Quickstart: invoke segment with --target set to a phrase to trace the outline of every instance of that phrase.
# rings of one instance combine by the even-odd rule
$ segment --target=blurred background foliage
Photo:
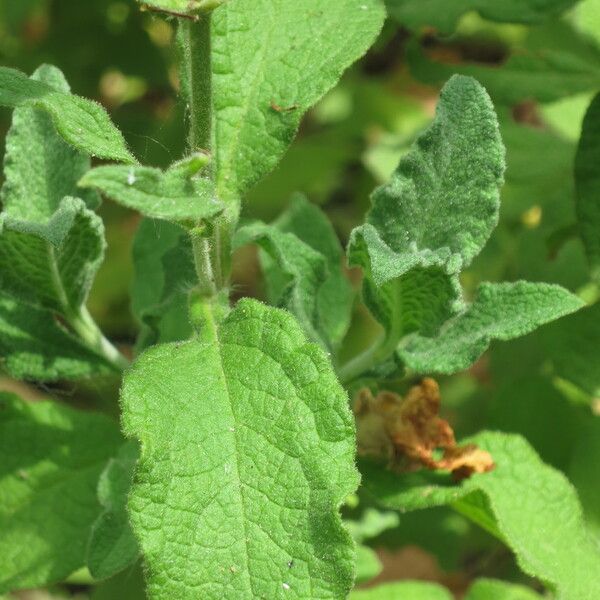
[[[508,162],[499,226],[484,251],[463,278],[466,290],[473,290],[479,281],[528,279],[562,284],[588,300],[589,308],[513,343],[498,343],[468,372],[441,380],[445,412],[460,438],[483,428],[523,433],[547,462],[564,471],[578,489],[588,522],[600,541],[600,363],[600,318],[599,289],[591,280],[575,218],[573,161],[585,109],[600,86],[600,0],[564,1],[550,19],[526,19],[459,11],[453,16],[438,10],[424,15],[413,9],[419,0],[387,0],[390,16],[375,47],[305,119],[298,137],[278,169],[256,186],[246,201],[244,217],[271,220],[281,212],[294,191],[302,191],[326,210],[344,244],[352,228],[363,220],[373,188],[386,180],[415,137],[432,119],[440,86],[453,72],[471,74],[487,87],[499,113]],[[76,93],[96,99],[108,108],[136,155],[146,164],[165,167],[184,152],[185,112],[178,99],[172,23],[142,11],[130,0],[0,0],[0,63],[31,73],[43,61],[59,65]],[[359,564],[360,580],[414,578],[443,581],[459,595],[476,576],[492,576],[526,582],[507,548],[448,509],[437,509],[393,518],[371,510],[369,498],[351,498],[346,511],[362,543]],[[90,308],[108,335],[127,349],[133,344],[138,328],[130,309],[130,287],[133,275],[131,248],[139,217],[107,201],[100,211],[107,225],[108,254],[93,290]],[[21,598],[75,597],[99,599],[142,598],[138,568],[88,591],[85,574],[75,574],[71,585],[56,590],[25,593]],[[247,248],[237,254],[233,289],[237,295],[264,296],[256,253]],[[376,326],[363,309],[358,309],[344,348],[346,358],[357,353],[377,334]],[[10,121],[9,111],[1,111],[0,135],[3,139]],[[359,290],[359,272],[348,273]]]

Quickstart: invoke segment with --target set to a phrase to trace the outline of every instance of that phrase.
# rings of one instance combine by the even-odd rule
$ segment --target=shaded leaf
[[[159,220],[143,219],[136,233],[133,246],[133,258],[135,270],[132,288],[132,311],[142,326],[137,345],[138,350],[142,350],[149,345],[186,339],[191,336],[192,329],[188,316],[188,293],[196,279],[190,238],[183,228],[175,224]]]
[[[49,402],[27,403],[10,394],[0,394],[0,544],[0,592],[48,585],[63,579],[82,566],[90,528],[100,509],[95,491],[99,475],[107,461],[122,443],[117,424],[103,416],[75,410]]]
[[[130,526],[126,505],[133,477],[133,471],[138,458],[139,452],[136,444],[130,442],[122,446],[117,455],[110,460],[100,476],[98,487],[98,500],[103,509],[93,525],[88,545],[87,565],[94,579],[106,579],[132,565],[139,557],[138,545]]]
[[[0,363],[3,369],[14,378],[28,380],[51,381],[64,379],[71,380],[115,372],[115,368],[102,357],[92,351],[63,327],[51,312],[13,299],[0,292]]]
[[[461,16],[472,11],[476,11],[485,19],[502,22],[513,23],[536,24],[549,18],[557,16],[577,2],[576,0],[504,0],[500,3],[495,0],[454,0],[450,3],[444,0],[386,0],[389,14],[402,24],[412,29],[428,26],[436,28],[443,32],[452,32]]]

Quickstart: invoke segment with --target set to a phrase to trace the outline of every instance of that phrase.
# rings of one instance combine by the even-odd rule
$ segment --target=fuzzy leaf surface
[[[85,188],[93,188],[126,207],[136,210],[147,217],[175,221],[196,221],[212,217],[222,211],[222,207],[215,197],[214,184],[206,178],[192,176],[175,167],[164,172],[155,168],[136,166],[111,165],[98,167],[90,171],[80,180],[79,185]]]
[[[292,234],[324,257],[326,265],[327,277],[320,287],[316,298],[319,326],[331,348],[337,347],[345,335],[349,327],[354,296],[351,286],[343,271],[344,253],[338,237],[330,221],[320,208],[310,202],[302,194],[295,194],[289,207],[274,223],[275,227],[283,232]],[[261,257],[269,297],[272,304],[277,304],[279,299],[284,295],[285,284],[282,285],[282,269],[264,253]]]
[[[99,478],[98,487],[98,499],[103,510],[93,525],[88,546],[87,565],[94,579],[106,579],[132,565],[139,556],[139,549],[129,522],[127,510],[127,499],[133,477],[133,472],[140,451],[135,443],[129,442],[122,446],[117,455],[109,461]]]
[[[5,213],[16,219],[39,223],[43,223],[50,219],[65,196],[81,196],[87,206],[92,209],[97,207],[99,199],[95,192],[87,191],[82,194],[77,188],[77,181],[90,167],[89,157],[66,143],[57,133],[49,114],[26,105],[14,110],[11,127],[6,138],[6,152],[4,160],[5,181],[0,192],[0,199]],[[44,65],[35,72],[31,79],[48,85],[60,92],[69,93],[70,89],[61,71],[51,65]]]
[[[435,337],[414,336],[398,353],[406,366],[418,373],[437,373],[450,374],[468,368],[485,352],[492,340],[508,340],[525,335],[544,324],[576,311],[585,305],[580,299],[560,286],[540,283],[518,282],[496,284],[484,283],[479,286],[475,300],[464,311],[445,323]]]
[[[93,101],[59,90],[44,82],[29,78],[23,73],[17,70],[0,66],[0,105],[12,108],[27,106],[45,111],[50,117],[58,132],[69,144],[91,156],[127,163],[136,163],[135,159],[128,150],[122,135],[112,122],[103,107]]]
[[[229,0],[212,14],[213,72],[217,187],[219,197],[225,201],[242,195],[256,182],[274,168],[293,139],[303,114],[335,85],[346,68],[362,56],[374,41],[382,26],[385,16],[384,4],[378,0],[334,0],[324,3],[319,0]]]
[[[117,424],[102,415],[79,411],[49,402],[26,403],[12,394],[0,394],[0,538],[0,593],[18,589],[40,587],[60,581],[82,566],[90,528],[99,511],[96,489],[98,478],[106,462],[117,450],[122,441]]]
[[[86,207],[81,199],[66,197],[60,204],[59,208],[47,223],[41,224],[18,220],[5,214],[0,215],[0,285],[3,291],[28,303],[69,315],[77,314],[87,297],[94,277],[103,258],[105,246],[103,225],[101,219]]]
[[[93,376],[114,373],[114,366],[82,344],[79,340],[58,323],[55,317],[50,311],[32,306],[0,293],[0,362],[9,375],[17,379],[42,381],[75,380]]]
[[[493,106],[484,88],[472,78],[456,76],[450,79],[441,92],[435,119],[430,127],[420,136],[411,150],[401,161],[389,183],[377,189],[372,196],[372,206],[366,224],[354,230],[349,249],[351,263],[363,266],[365,251],[370,260],[370,270],[375,284],[380,285],[404,274],[416,267],[443,267],[450,273],[456,273],[466,267],[481,250],[498,222],[499,193],[504,171],[504,150]]]
[[[412,29],[428,26],[447,33],[452,32],[461,16],[466,13],[476,11],[485,19],[502,22],[511,23],[536,24],[559,15],[578,1],[576,0],[504,0],[500,2],[493,0],[454,0],[450,4],[444,0],[386,0],[389,14],[402,24]]]
[[[343,529],[338,511],[341,502],[357,487],[358,479],[354,464],[354,426],[346,395],[338,383],[324,351],[309,343],[291,315],[250,300],[242,300],[219,326],[208,315],[198,338],[181,344],[164,345],[148,349],[126,375],[122,392],[123,424],[126,435],[140,439],[142,452],[129,501],[131,520],[147,564],[150,597],[155,599],[238,598],[342,598],[349,592],[353,577],[354,550],[349,534]]]
[[[581,235],[594,277],[600,276],[600,175],[598,167],[600,163],[600,94],[598,94],[591,103],[584,119],[575,162],[576,204],[577,214]]]
[[[491,454],[497,466],[491,473],[474,475],[460,484],[454,484],[450,476],[440,474],[426,475],[420,474],[400,476],[373,463],[364,463],[361,470],[366,488],[384,506],[402,511],[420,509],[448,504],[507,543],[514,553],[521,568],[528,574],[541,580],[556,590],[558,597],[574,600],[586,600],[600,595],[600,579],[596,576],[600,568],[600,551],[583,524],[581,507],[575,491],[564,475],[543,463],[527,442],[521,436],[487,432],[469,440]]]
[[[137,349],[142,350],[149,345],[182,340],[191,337],[192,328],[188,318],[188,293],[196,281],[196,276],[190,239],[186,231],[177,224],[159,220],[143,219],[136,233],[133,246],[134,278],[132,288],[132,310],[142,327],[137,343]]]

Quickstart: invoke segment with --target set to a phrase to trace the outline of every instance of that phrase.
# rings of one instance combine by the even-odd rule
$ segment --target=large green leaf
[[[329,349],[334,349],[339,345],[349,326],[353,297],[352,289],[342,270],[342,249],[330,223],[319,209],[300,196],[296,196],[290,208],[272,226],[260,223],[244,226],[237,232],[235,244],[239,246],[253,241],[259,244],[264,251],[261,260],[264,270],[268,297],[271,304],[285,307],[296,316],[309,337]]]
[[[189,342],[159,346],[146,351],[126,375],[122,392],[123,424],[126,435],[140,439],[142,451],[129,502],[132,523],[146,560],[150,596],[157,599],[238,598],[342,598],[349,592],[353,577],[353,543],[341,524],[338,507],[358,483],[354,462],[354,426],[346,395],[337,382],[325,352],[309,343],[290,314],[244,299],[219,325],[207,309],[199,337]]]
[[[486,19],[503,22],[514,23],[534,24],[558,15],[576,3],[579,0],[503,0],[499,2],[495,0],[453,0],[449,2],[445,0],[386,0],[389,13],[402,24],[412,29],[428,26],[436,28],[443,32],[451,32],[455,27],[460,17],[467,12],[476,11]]]
[[[379,32],[385,17],[385,10],[381,0],[331,0],[325,3],[317,0],[230,0],[214,12],[212,25],[216,171],[219,197],[224,200],[241,195],[275,166],[293,139],[303,114],[337,82],[344,70],[365,53]]]
[[[574,600],[587,600],[600,596],[600,550],[584,527],[580,505],[575,492],[568,480],[559,472],[544,464],[521,436],[496,433],[483,433],[470,440],[491,454],[497,466],[491,473],[474,475],[460,483],[454,485],[449,475],[397,475],[373,463],[365,463],[361,469],[366,487],[382,505],[404,511],[449,504],[507,543],[514,552],[519,564],[524,571],[556,589],[558,597]]]
[[[133,472],[139,453],[137,445],[128,441],[119,451],[115,457],[111,459],[101,474],[98,483],[98,499],[103,510],[93,525],[88,546],[87,565],[93,577],[97,579],[106,579],[132,565],[139,557],[138,545],[130,526],[126,505],[133,477]]]
[[[590,264],[594,277],[600,277],[600,174],[598,166],[600,162],[600,94],[598,94],[591,103],[584,120],[575,163],[576,203],[579,226]]]
[[[49,402],[26,403],[11,394],[0,394],[0,532],[0,593],[13,590],[42,586],[62,580],[83,565],[90,528],[100,509],[96,494],[96,487],[99,475],[107,461],[117,450],[122,441],[116,424],[104,416],[78,411]]]
[[[137,346],[141,350],[149,345],[186,339],[191,336],[192,328],[188,318],[188,292],[193,287],[196,277],[190,238],[183,228],[175,224],[159,220],[143,219],[134,238],[133,249],[133,259],[135,270],[132,288],[132,311],[142,326]]]
[[[12,124],[6,139],[5,170],[5,180],[0,193],[0,199],[5,213],[16,219],[34,222],[43,223],[50,219],[65,196],[75,196],[81,194],[77,187],[77,181],[90,167],[89,157],[70,146],[58,135],[49,116],[43,112],[29,106],[23,106],[14,110]],[[40,81],[63,93],[69,93],[69,86],[59,69],[45,64],[34,73],[31,80]],[[94,191],[86,191],[82,197],[89,208],[95,208],[100,200]]]
[[[86,207],[81,199],[66,197],[61,202],[58,209],[46,223],[35,223],[16,219],[6,214],[0,215],[0,285],[3,291],[28,303],[56,311],[70,317],[79,315],[81,307],[87,297],[94,277],[103,258],[105,245],[103,224],[100,218]]]
[[[122,135],[111,121],[105,110],[97,103],[71,94],[40,81],[29,78],[20,71],[0,66],[0,105],[15,108],[23,106],[33,107],[44,111],[49,114],[59,134],[71,145],[92,156],[128,163],[135,163],[136,161],[127,148]]]
[[[51,381],[63,379],[72,380],[115,372],[115,367],[100,356],[91,350],[64,328],[50,311],[32,306],[9,297],[0,292],[0,364],[4,370],[17,379]]]
[[[126,207],[136,210],[148,217],[176,221],[186,221],[193,222],[212,217],[222,211],[222,206],[215,197],[214,184],[207,178],[196,176],[205,163],[199,159],[195,165],[192,157],[184,163],[175,163],[171,168],[164,172],[158,169],[147,167],[115,165],[97,167],[89,172],[80,180],[79,185],[85,188],[93,188]]]
[[[442,373],[449,374],[468,368],[484,353],[492,340],[509,340],[529,333],[544,324],[576,311],[585,305],[583,301],[560,286],[540,283],[518,282],[498,284],[480,284],[474,301],[464,311],[445,323],[435,337],[414,336],[399,351],[399,355],[408,367],[418,373]]]

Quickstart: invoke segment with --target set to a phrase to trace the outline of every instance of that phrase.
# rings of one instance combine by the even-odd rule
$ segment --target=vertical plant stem
[[[210,12],[206,12],[198,21],[181,21],[182,81],[187,98],[190,122],[188,140],[190,151],[203,150],[213,154],[212,81],[211,40],[211,19]],[[214,295],[228,284],[230,269],[230,242],[231,230],[226,215],[216,220],[209,229],[204,237],[196,233],[192,235],[193,252],[202,293]],[[215,178],[215,165],[213,160],[208,168],[210,177]]]

